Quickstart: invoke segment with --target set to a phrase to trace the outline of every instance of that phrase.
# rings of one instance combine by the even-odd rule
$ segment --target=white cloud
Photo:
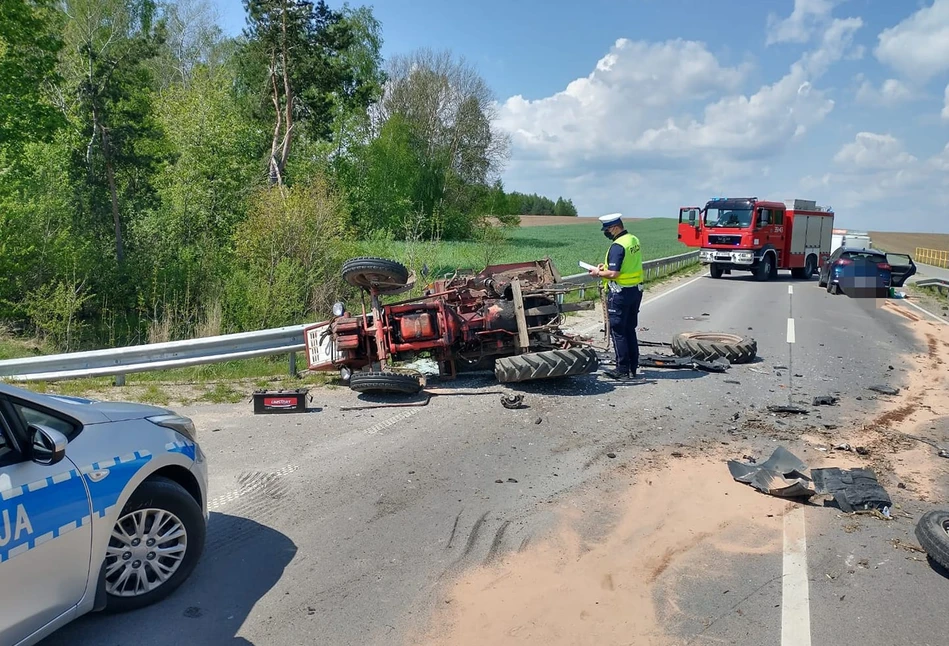
[[[949,85],[947,85],[944,92],[944,106],[941,112],[942,118],[949,120]]]
[[[860,103],[893,106],[916,98],[916,94],[902,81],[895,79],[886,79],[878,90],[869,80],[863,80],[856,94],[856,100]]]
[[[868,132],[858,132],[854,141],[843,146],[834,157],[834,161],[839,164],[846,164],[858,169],[883,169],[905,167],[915,162],[916,158],[905,151],[901,142],[891,135]]]
[[[571,81],[563,91],[542,99],[530,101],[520,96],[511,97],[499,107],[498,125],[512,134],[514,144],[521,154],[543,158],[555,165],[577,161],[577,156],[600,157],[627,155],[642,132],[683,105],[717,92],[735,90],[746,76],[747,66],[725,67],[700,42],[677,40],[660,43],[634,42],[620,38],[587,77]]]
[[[840,0],[794,0],[794,5],[791,15],[784,19],[780,19],[776,14],[769,14],[767,23],[768,33],[766,41],[768,45],[785,42],[802,43],[807,42],[816,31],[829,18],[834,5]]]
[[[949,69],[949,0],[933,0],[933,4],[922,8],[895,26],[884,30],[878,36],[879,42],[874,53],[878,59],[908,77],[924,81]]]

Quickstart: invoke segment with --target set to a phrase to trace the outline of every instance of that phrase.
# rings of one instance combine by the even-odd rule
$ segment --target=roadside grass
[[[598,222],[594,221],[588,224],[558,225],[513,228],[505,232],[505,240],[493,243],[444,241],[434,244],[427,251],[425,261],[429,266],[429,276],[439,277],[456,269],[471,269],[480,271],[485,265],[539,260],[549,256],[562,276],[581,272],[578,261],[596,264],[603,261],[607,247]],[[641,240],[644,261],[684,253],[691,249],[677,240],[677,221],[670,218],[652,218],[628,222],[627,229]],[[403,242],[390,242],[373,251],[397,259],[417,255],[417,245]]]

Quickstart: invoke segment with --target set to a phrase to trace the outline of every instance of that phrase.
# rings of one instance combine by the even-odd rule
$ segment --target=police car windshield
[[[706,212],[705,221],[705,226],[711,228],[721,228],[725,227],[734,228],[745,228],[750,227],[752,216],[752,209],[715,208],[709,207]]]

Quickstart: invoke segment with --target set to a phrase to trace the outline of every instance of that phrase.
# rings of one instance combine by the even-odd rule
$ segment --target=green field
[[[397,242],[371,245],[371,254],[397,259],[415,268],[428,265],[430,276],[437,276],[456,268],[481,269],[487,264],[529,261],[551,257],[562,276],[582,272],[576,263],[581,260],[594,265],[603,261],[608,244],[601,232],[598,222],[594,221],[589,224],[581,224],[523,227],[510,230],[506,235],[506,242],[483,243],[475,242],[443,242],[413,245]],[[628,223],[627,229],[639,238],[642,245],[644,261],[684,253],[691,249],[677,241],[677,221],[669,218],[653,218]]]

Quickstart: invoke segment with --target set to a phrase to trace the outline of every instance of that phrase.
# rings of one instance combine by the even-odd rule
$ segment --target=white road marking
[[[694,283],[708,276],[709,276],[708,272],[698,276],[698,277],[676,286],[642,303],[641,307],[652,303],[676,291]]]
[[[794,286],[790,285],[788,287],[788,294],[793,294],[793,287]]]
[[[788,318],[787,325],[787,343],[791,344],[795,343],[795,324],[793,318]]]
[[[949,321],[931,312],[911,302],[905,301],[905,304],[910,306],[924,313],[943,324],[949,325]]]
[[[663,292],[652,298],[643,302],[640,307],[642,308],[676,291],[694,283],[701,279],[709,276],[708,272],[703,274]],[[578,329],[577,328],[576,333],[586,336],[602,328],[603,324],[602,320]]]
[[[784,516],[784,537],[782,599],[782,627],[781,642],[782,646],[811,646],[811,638],[809,604],[809,590],[806,546],[805,507],[798,507]]]

